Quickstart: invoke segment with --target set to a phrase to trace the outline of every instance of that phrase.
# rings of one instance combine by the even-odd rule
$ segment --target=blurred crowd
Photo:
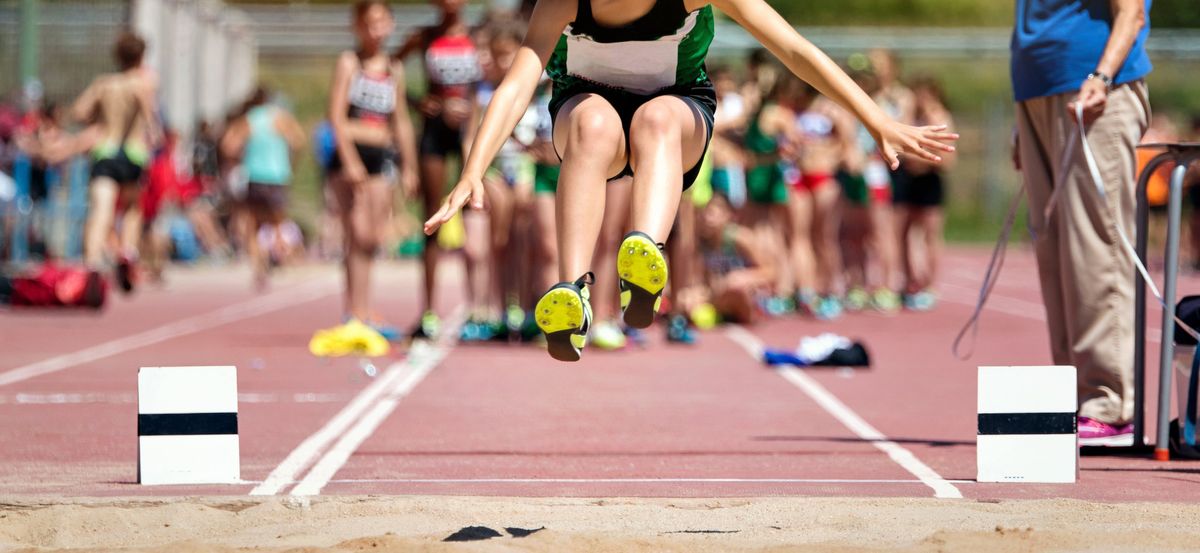
[[[671,280],[663,311],[668,341],[688,343],[696,339],[694,330],[726,321],[750,324],[767,317],[797,316],[831,321],[847,312],[872,311],[888,314],[934,309],[943,247],[943,211],[953,154],[938,167],[910,158],[891,171],[878,156],[873,138],[852,115],[785,70],[765,51],[754,51],[743,60],[708,67],[718,98],[713,140],[698,180],[684,195],[669,248]],[[310,146],[321,180],[328,180],[338,161],[337,135],[330,122],[303,130],[281,96],[261,88],[221,121],[200,121],[191,136],[178,136],[156,112],[146,127],[149,154],[134,197],[118,197],[119,216],[101,233],[110,250],[105,262],[124,268],[120,279],[153,283],[168,260],[228,263],[244,257],[254,264],[254,287],[266,287],[273,269],[307,258],[338,259],[347,253],[345,225],[353,224],[334,186],[322,186],[320,216],[302,225],[289,217],[289,193],[301,149]],[[459,338],[469,341],[536,339],[537,329],[528,313],[541,293],[556,282],[555,205],[559,158],[553,147],[548,87],[542,87],[488,174],[488,209],[466,212],[431,241],[421,239],[416,209],[405,200],[384,225],[378,256],[425,254],[424,312],[411,330],[390,335],[432,336],[439,332],[435,298],[436,264],[451,251],[465,261],[467,318]],[[402,188],[428,212],[442,201],[464,145],[523,38],[523,10],[495,14],[454,41],[461,1],[437,0],[443,22],[412,35],[392,57],[419,56],[426,71],[410,79],[424,80],[424,94],[406,97],[420,154],[419,167],[402,167],[395,146],[382,157],[380,175],[394,184],[414,170],[420,185]],[[96,156],[95,117],[84,108],[40,100],[0,105],[0,208],[4,211],[0,260],[7,260],[14,224],[26,221],[31,253],[49,257],[41,225],[13,216],[26,195],[36,211],[63,188],[72,158]],[[895,53],[875,49],[842,60],[848,73],[892,116],[910,125],[955,125],[938,78],[930,75],[903,75]],[[592,345],[615,350],[645,337],[620,326],[618,289],[612,277],[594,287]],[[605,221],[595,266],[612,266],[616,243],[627,230],[631,184],[626,178],[609,184]],[[1157,116],[1147,142],[1200,138],[1200,116],[1185,128]],[[1200,218],[1193,216],[1193,259],[1200,259]],[[1200,189],[1190,188],[1189,199],[1200,209]],[[87,271],[108,271],[91,258]],[[1150,202],[1162,203],[1163,195],[1153,189]]]
[[[200,121],[190,137],[166,127],[138,181],[140,185],[134,208],[138,213],[140,279],[149,283],[161,279],[163,266],[168,261],[189,262],[204,260],[220,263],[233,262],[258,242],[271,249],[273,265],[303,257],[305,241],[296,222],[284,216],[263,230],[255,227],[246,198],[246,180],[239,172],[237,155],[224,155],[220,146],[223,136],[254,108],[271,100],[268,91],[261,88],[219,122]],[[26,219],[29,254],[36,258],[69,255],[48,244],[46,217],[48,205],[79,200],[86,206],[89,202],[85,184],[83,198],[71,198],[70,179],[89,180],[89,166],[73,164],[77,157],[91,158],[93,145],[87,136],[87,121],[77,121],[58,104],[50,101],[33,101],[22,111],[16,103],[0,105],[0,205],[5,206],[3,236],[10,237],[18,218],[13,216],[17,207],[19,157],[29,169],[18,192],[28,197],[28,212],[42,216]],[[0,260],[11,260],[10,242],[0,243]],[[70,228],[75,232],[83,232],[82,221],[74,221]],[[120,220],[112,232],[123,233],[126,220]]]

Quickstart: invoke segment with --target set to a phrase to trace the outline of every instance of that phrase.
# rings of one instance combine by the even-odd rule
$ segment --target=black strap
[[[577,5],[577,12],[573,23],[576,28],[581,27],[589,29],[598,26],[595,22],[591,7],[591,0],[578,0]]]
[[[591,5],[591,0],[578,0],[577,16],[572,28],[578,33],[588,35],[598,43],[610,43],[643,40],[652,40],[659,36],[669,35],[677,31],[689,15],[683,0],[657,0],[646,14],[619,27],[610,27],[601,25],[595,20]]]

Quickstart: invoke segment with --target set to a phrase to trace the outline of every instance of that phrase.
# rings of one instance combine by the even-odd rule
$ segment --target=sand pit
[[[547,499],[408,496],[404,497],[320,497],[309,500],[229,498],[18,500],[0,502],[0,551],[142,551],[207,552],[408,551],[507,550],[526,551],[706,551],[796,549],[821,552],[880,550],[915,552],[954,551],[991,552],[1032,551],[1151,551],[1196,549],[1200,534],[1185,523],[1200,518],[1200,506],[1156,503],[1106,504],[1067,500],[981,502],[968,500],[779,498],[702,500],[640,499]],[[463,535],[498,535],[489,539],[451,543],[442,540],[470,526]]]

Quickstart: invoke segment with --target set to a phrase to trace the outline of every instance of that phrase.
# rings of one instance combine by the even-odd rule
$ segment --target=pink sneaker
[[[1133,445],[1133,428],[1131,423],[1117,426],[1102,422],[1088,417],[1080,416],[1078,420],[1078,429],[1079,445],[1088,446],[1128,447]]]

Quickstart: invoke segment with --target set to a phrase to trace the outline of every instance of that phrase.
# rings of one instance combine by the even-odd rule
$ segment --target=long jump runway
[[[224,268],[179,269],[168,274],[169,286],[115,299],[103,314],[0,312],[0,444],[0,496],[72,497],[154,495],[302,495],[385,494],[620,497],[863,496],[995,499],[1060,497],[1112,501],[1194,501],[1200,498],[1200,464],[1121,457],[1084,457],[1078,485],[975,484],[975,366],[993,364],[1046,364],[1048,355],[1033,259],[1023,250],[1014,250],[984,319],[973,359],[961,362],[950,354],[950,341],[971,310],[987,254],[981,250],[956,249],[947,257],[938,310],[928,314],[851,315],[831,324],[787,317],[751,327],[724,327],[703,334],[697,346],[668,346],[659,327],[649,330],[650,346],[612,353],[589,350],[580,364],[557,364],[536,347],[455,344],[447,340],[377,361],[378,376],[369,377],[356,359],[318,360],[305,350],[312,330],[334,324],[340,311],[339,272],[332,266],[291,270],[263,294],[251,294],[248,273]],[[140,366],[236,364],[239,370],[242,484],[223,486],[141,486],[136,483],[136,374]],[[800,337],[828,331],[864,340],[875,365],[867,371],[768,369],[755,358],[761,346],[794,347]],[[417,269],[402,263],[384,266],[376,291],[380,312],[404,324],[416,314]],[[459,277],[447,273],[440,310],[454,323]],[[1184,277],[1180,295],[1200,290],[1200,279]],[[1157,359],[1157,341],[1148,345],[1150,359]],[[1157,329],[1157,309],[1148,318]]]

